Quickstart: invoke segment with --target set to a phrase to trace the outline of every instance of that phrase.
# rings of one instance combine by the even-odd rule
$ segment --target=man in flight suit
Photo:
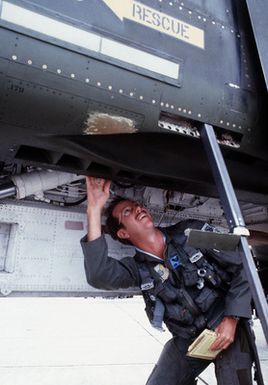
[[[123,242],[135,245],[137,255],[119,260],[109,257],[106,242],[101,230],[101,216],[103,208],[109,197],[110,181],[91,177],[86,177],[88,200],[87,214],[89,226],[87,236],[82,239],[81,243],[85,258],[85,267],[88,283],[97,288],[110,290],[138,286],[143,290],[147,310],[153,319],[157,301],[162,305],[164,322],[174,337],[166,344],[155,367],[148,380],[147,385],[194,385],[197,377],[208,365],[210,361],[185,356],[189,346],[204,328],[213,328],[217,333],[217,340],[211,345],[210,350],[222,350],[215,361],[218,385],[252,385],[251,368],[252,362],[242,326],[243,322],[251,317],[251,297],[248,285],[238,253],[221,253],[197,250],[187,246],[184,231],[186,227],[204,228],[204,223],[199,221],[184,221],[168,228],[158,228],[154,226],[151,215],[145,208],[130,200],[120,200],[110,206],[107,220],[112,236]]]

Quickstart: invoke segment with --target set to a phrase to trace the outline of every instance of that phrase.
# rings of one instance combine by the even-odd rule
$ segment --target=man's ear
[[[117,232],[117,236],[121,239],[128,239],[129,237],[129,235],[126,229],[122,228],[120,228]]]

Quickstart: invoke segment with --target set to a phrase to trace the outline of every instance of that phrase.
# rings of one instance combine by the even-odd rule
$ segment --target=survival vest
[[[161,229],[166,237],[166,252],[164,261],[153,261],[139,258],[138,253],[135,257],[137,262],[141,280],[141,288],[145,304],[146,313],[152,325],[161,330],[163,320],[173,335],[179,335],[185,338],[193,337],[205,327],[213,328],[220,322],[223,317],[224,311],[224,297],[232,277],[224,270],[213,256],[213,252],[210,253],[187,246],[182,246],[185,240],[184,233],[179,234],[174,237],[165,229]]]

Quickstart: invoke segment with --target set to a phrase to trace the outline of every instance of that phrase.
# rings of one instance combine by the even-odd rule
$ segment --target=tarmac
[[[151,327],[144,311],[143,298],[138,297],[119,299],[85,298],[25,298],[9,297],[0,299],[0,328],[1,332],[0,341],[0,385],[137,385],[144,385],[156,362],[165,343],[170,337],[169,331],[159,332]],[[268,385],[268,350],[258,319],[254,325],[265,384]],[[216,385],[213,363],[199,376],[198,385]]]

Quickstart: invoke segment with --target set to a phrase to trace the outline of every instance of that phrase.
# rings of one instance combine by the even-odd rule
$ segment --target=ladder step
[[[212,232],[188,228],[185,230],[185,234],[187,237],[187,244],[193,247],[203,249],[213,249],[229,251],[234,251],[237,247],[239,243],[240,239],[240,235],[229,233],[224,233]]]

